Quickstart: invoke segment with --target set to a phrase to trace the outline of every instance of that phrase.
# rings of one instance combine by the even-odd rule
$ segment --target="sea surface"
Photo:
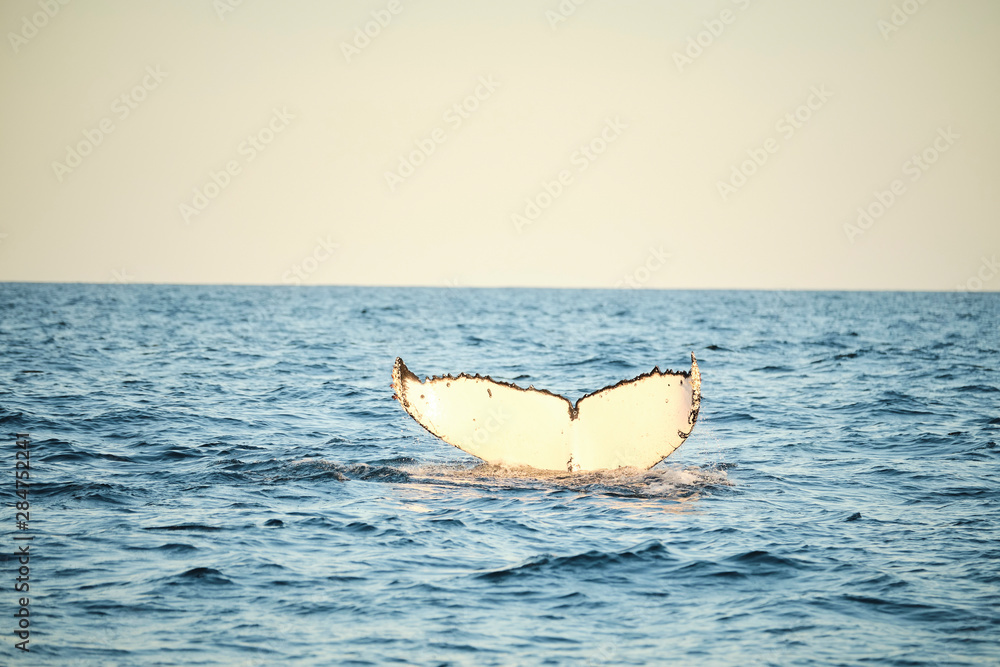
[[[0,488],[5,545],[0,571],[0,665],[998,665],[1000,649],[1000,294],[572,290],[0,284]],[[419,376],[476,372],[575,398],[655,367],[687,370],[693,351],[700,362],[703,397],[699,422],[682,448],[652,469],[563,475],[489,466],[426,433],[392,398],[391,369],[397,355]],[[18,651],[15,545],[30,535],[30,652]],[[30,434],[30,521],[21,529],[14,522],[16,433]]]

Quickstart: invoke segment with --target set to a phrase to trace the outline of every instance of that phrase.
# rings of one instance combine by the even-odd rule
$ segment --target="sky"
[[[330,2],[293,0],[5,0],[0,5],[0,203],[0,281],[238,284],[500,286],[678,289],[999,290],[1000,286],[1000,4],[993,0],[702,0],[367,0]]]

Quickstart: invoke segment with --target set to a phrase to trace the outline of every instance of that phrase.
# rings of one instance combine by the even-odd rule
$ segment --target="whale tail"
[[[693,352],[690,371],[652,371],[585,395],[574,404],[562,396],[543,390],[523,387],[477,375],[442,376],[420,379],[397,357],[393,370],[393,394],[410,416],[432,434],[466,452],[491,463],[551,470],[587,471],[625,467],[649,468],[671,454],[690,436],[700,411],[701,375]]]

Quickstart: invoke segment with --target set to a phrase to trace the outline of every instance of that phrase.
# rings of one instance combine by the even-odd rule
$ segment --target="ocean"
[[[0,284],[0,411],[5,548],[0,570],[0,663],[17,665],[997,665],[1000,653],[1000,294]],[[702,372],[702,413],[692,435],[672,456],[649,470],[546,474],[487,465],[425,432],[392,398],[391,369],[398,355],[418,376],[475,373],[576,397],[655,367],[687,370],[694,351]]]

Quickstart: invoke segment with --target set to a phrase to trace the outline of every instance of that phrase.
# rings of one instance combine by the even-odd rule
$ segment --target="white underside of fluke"
[[[433,377],[420,381],[398,357],[393,368],[393,388],[404,409],[431,434],[489,463],[552,470],[586,471],[626,467],[649,468],[671,454],[690,434],[696,422],[700,405],[700,373],[693,352],[690,372],[653,371],[585,395],[574,405],[562,396],[532,388],[527,389],[481,376]]]

